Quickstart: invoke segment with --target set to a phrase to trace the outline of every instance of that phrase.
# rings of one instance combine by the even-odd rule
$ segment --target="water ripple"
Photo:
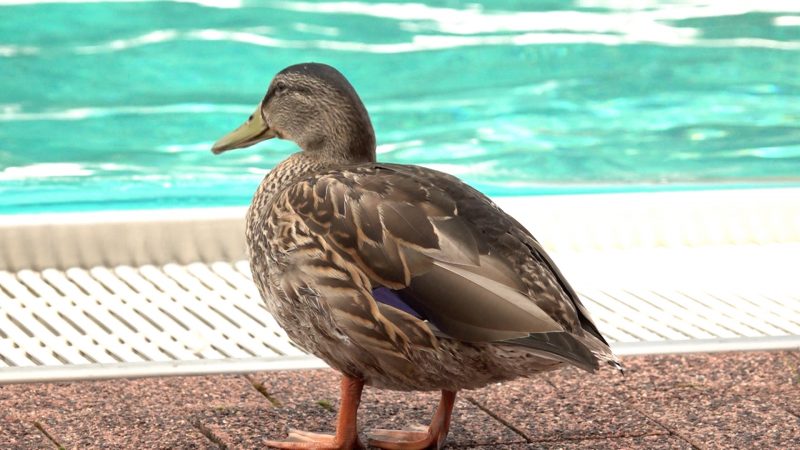
[[[695,5],[658,5],[637,9],[634,4],[608,0],[586,2],[594,7],[611,8],[605,11],[497,11],[474,5],[459,9],[412,3],[317,2],[279,1],[259,5],[305,14],[324,15],[356,15],[393,21],[407,35],[398,42],[367,42],[337,39],[343,32],[339,28],[295,21],[290,27],[302,33],[326,37],[327,39],[287,39],[272,27],[244,28],[237,30],[211,28],[187,30],[167,29],[153,30],[139,35],[69,48],[75,53],[86,54],[116,52],[149,45],[180,40],[227,41],[280,49],[310,49],[381,54],[405,53],[479,46],[527,46],[545,44],[594,44],[610,46],[645,44],[686,47],[731,47],[800,50],[800,41],[748,36],[725,38],[706,38],[701,29],[686,25],[686,19],[729,17],[755,12],[788,14],[800,12],[800,2],[749,1],[737,3],[716,1]],[[1,45],[0,58],[40,53],[42,49],[30,46]],[[237,8],[251,6],[239,0],[185,0],[206,6]],[[797,26],[800,21],[799,16],[784,15],[773,18],[773,25],[782,27]],[[39,0],[13,0],[4,4],[24,4],[43,3]],[[70,3],[87,3],[81,0],[66,0]]]
[[[30,55],[34,55],[40,52],[40,50],[38,47],[28,46],[4,45],[0,45],[0,57],[12,57]]]
[[[221,8],[239,8],[243,7],[243,0],[2,0],[2,6],[25,5],[52,4],[77,4],[100,3],[159,3],[167,1],[178,3],[190,3],[208,7]]]
[[[253,109],[252,105],[214,104],[196,103],[179,104],[147,106],[86,107],[36,112],[23,112],[21,106],[16,104],[8,105],[0,105],[0,122],[25,121],[54,120],[60,121],[69,120],[80,120],[113,116],[126,115],[179,114],[187,113],[192,114],[226,113],[249,114]]]
[[[331,40],[291,40],[276,38],[255,33],[212,29],[202,29],[182,32],[174,30],[158,30],[130,38],[114,40],[94,45],[75,47],[74,52],[81,54],[89,54],[115,52],[146,45],[178,40],[196,40],[237,42],[265,47],[287,49],[314,49],[382,54],[418,52],[476,46],[497,46],[501,45],[524,46],[548,44],[595,44],[612,46],[636,44],[659,44],[669,46],[730,47],[766,48],[780,50],[800,50],[800,41],[782,41],[759,38],[699,39],[692,36],[676,34],[629,36],[607,34],[537,33],[469,36],[435,35],[413,35],[410,42],[388,43],[372,43]]]
[[[38,163],[24,166],[12,167],[8,167],[0,171],[0,181],[18,181],[28,179],[64,177],[82,177],[94,175],[95,171],[88,169],[81,164],[77,163]]]

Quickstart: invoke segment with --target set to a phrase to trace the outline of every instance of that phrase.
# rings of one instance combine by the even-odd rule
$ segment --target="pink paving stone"
[[[703,448],[723,448],[727,445],[765,446],[794,444],[798,433],[796,412],[800,407],[800,392],[797,382],[798,351],[777,351],[773,352],[737,352],[718,354],[665,355],[625,358],[625,364],[628,369],[624,378],[605,371],[594,377],[581,377],[579,370],[569,369],[548,375],[548,380],[561,391],[568,392],[587,390],[614,395],[655,421]]]
[[[660,384],[679,385],[691,385],[699,387],[710,387],[730,389],[736,389],[740,387],[754,388],[797,383],[797,369],[800,362],[792,355],[798,352],[782,351],[773,352],[736,352],[721,354],[701,354],[669,355],[653,357],[646,360],[636,360],[635,369],[636,378],[654,383],[659,379]],[[673,374],[669,377],[663,377],[667,373]]]
[[[29,421],[38,421],[56,441],[70,448],[216,448],[217,446],[199,431],[195,423],[191,423],[189,412],[196,409],[265,404],[269,403],[243,376],[213,376],[209,377],[185,377],[64,383],[8,385],[0,387],[0,407],[11,409]]]
[[[83,449],[217,449],[218,447],[206,437],[185,418],[172,416],[168,413],[138,409],[114,410],[110,409],[98,411],[92,409],[64,414],[53,412],[44,413],[40,423],[57,442],[66,448]]]
[[[532,441],[551,441],[583,439],[590,438],[594,439],[661,434],[666,432],[662,427],[626,405],[615,396],[605,392],[589,389],[575,390],[571,392],[560,392],[544,379],[531,378],[518,380],[500,385],[493,385],[469,394],[477,402],[522,432]]]
[[[32,422],[17,418],[10,415],[0,416],[0,448],[5,448],[19,450],[51,448],[55,446],[41,431],[36,428]]]
[[[240,404],[244,402],[260,402],[264,399],[243,376],[207,376],[205,377],[170,377],[129,380],[125,379],[63,383],[17,384],[0,386],[0,408],[8,408],[23,416],[36,417],[37,412],[49,409],[64,411],[74,411],[86,409],[100,410],[110,407],[121,409],[141,408],[171,410],[178,408],[205,407],[212,407],[218,404]],[[109,399],[114,399],[113,403],[109,404]]]
[[[729,389],[749,389],[779,386],[797,386],[800,361],[798,351],[776,351],[772,352],[736,352],[707,354],[660,355],[629,357],[623,359],[626,369],[625,375],[621,376],[610,370],[602,370],[592,376],[584,377],[579,369],[569,368],[548,374],[546,378],[561,390],[568,391],[589,386],[602,388],[611,387],[617,392],[624,394],[634,392],[641,389],[656,390],[663,390],[678,386],[713,387]]]
[[[630,402],[633,406],[684,439],[702,449],[723,448],[800,448],[800,418],[771,403],[765,403],[724,390],[699,389],[689,386],[675,388],[665,391],[645,391]]]

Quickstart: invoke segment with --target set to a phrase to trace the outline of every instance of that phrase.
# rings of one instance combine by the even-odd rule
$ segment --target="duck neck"
[[[269,201],[278,193],[282,191],[300,178],[324,171],[333,165],[328,161],[318,157],[314,154],[306,151],[302,151],[291,155],[273,168],[264,178],[255,194],[253,204],[254,206],[256,202],[264,203]]]
[[[350,131],[345,127],[338,128],[334,133],[326,138],[318,147],[307,150],[303,152],[321,160],[327,160],[339,164],[376,162],[376,144],[373,131],[371,125],[367,123],[368,130],[360,129]]]
[[[348,108],[334,108],[320,113],[318,125],[309,130],[294,141],[307,153],[317,158],[329,160],[339,164],[363,163],[376,161],[376,144],[374,131],[366,109],[360,102],[355,101]]]

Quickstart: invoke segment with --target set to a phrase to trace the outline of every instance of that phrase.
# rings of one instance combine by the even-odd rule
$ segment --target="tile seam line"
[[[528,443],[534,443],[535,441],[523,431],[504,418],[498,414],[490,410],[485,406],[479,402],[472,396],[466,396],[465,399],[472,404],[495,420],[515,433],[523,438]]]
[[[782,409],[789,414],[797,418],[798,419],[800,419],[800,414],[798,414],[790,410],[785,407],[781,407],[781,409]]]
[[[54,444],[56,448],[60,450],[67,448],[61,444],[58,440],[45,429],[41,422],[34,420],[31,422],[34,426],[40,433],[44,435],[44,437]]]
[[[775,408],[788,414],[800,420],[800,414],[797,413],[791,410],[786,406],[772,404]],[[754,401],[746,394],[753,394],[753,392],[749,392],[745,393],[734,392],[731,396],[735,397],[738,402],[747,401],[749,400]]]
[[[585,436],[567,436],[554,439],[542,439],[533,441],[532,443],[547,443],[570,442],[599,441],[646,437],[651,436],[675,436],[675,434],[669,432],[663,433],[642,432],[640,433],[636,433],[620,435],[607,435]]]
[[[662,436],[665,434],[662,434],[644,432],[642,433],[631,434],[616,436],[602,436],[564,437],[553,440],[548,439],[533,441],[531,442],[548,442],[571,441],[587,441],[594,440],[613,439],[634,438],[648,436]],[[554,388],[557,392],[566,393],[563,389],[560,388],[549,379],[544,381]],[[675,436],[675,434],[661,424],[655,421],[652,421],[667,431],[667,436]],[[638,413],[642,413],[634,408],[631,408]],[[651,418],[643,414],[647,419],[652,420]],[[615,398],[619,399],[616,395]]]
[[[222,450],[228,450],[228,447],[219,436],[216,435],[213,430],[212,430],[202,423],[200,419],[190,422],[195,429],[202,435],[212,443],[217,446]]]
[[[703,448],[697,445],[677,431],[666,425],[660,421],[652,417],[634,405],[629,401],[622,399],[623,403],[632,409],[668,432],[669,435],[674,436],[689,445],[695,450],[704,450]]]
[[[257,380],[253,374],[246,374],[242,376],[247,383],[270,403],[271,407],[275,408],[279,408],[283,406],[281,401],[272,394],[263,383]]]

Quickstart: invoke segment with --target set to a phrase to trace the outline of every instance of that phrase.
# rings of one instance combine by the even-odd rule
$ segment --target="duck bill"
[[[263,119],[259,106],[246,122],[236,129],[221,138],[212,145],[212,153],[219,154],[228,150],[248,147],[262,141],[276,137],[274,130],[270,129]]]

